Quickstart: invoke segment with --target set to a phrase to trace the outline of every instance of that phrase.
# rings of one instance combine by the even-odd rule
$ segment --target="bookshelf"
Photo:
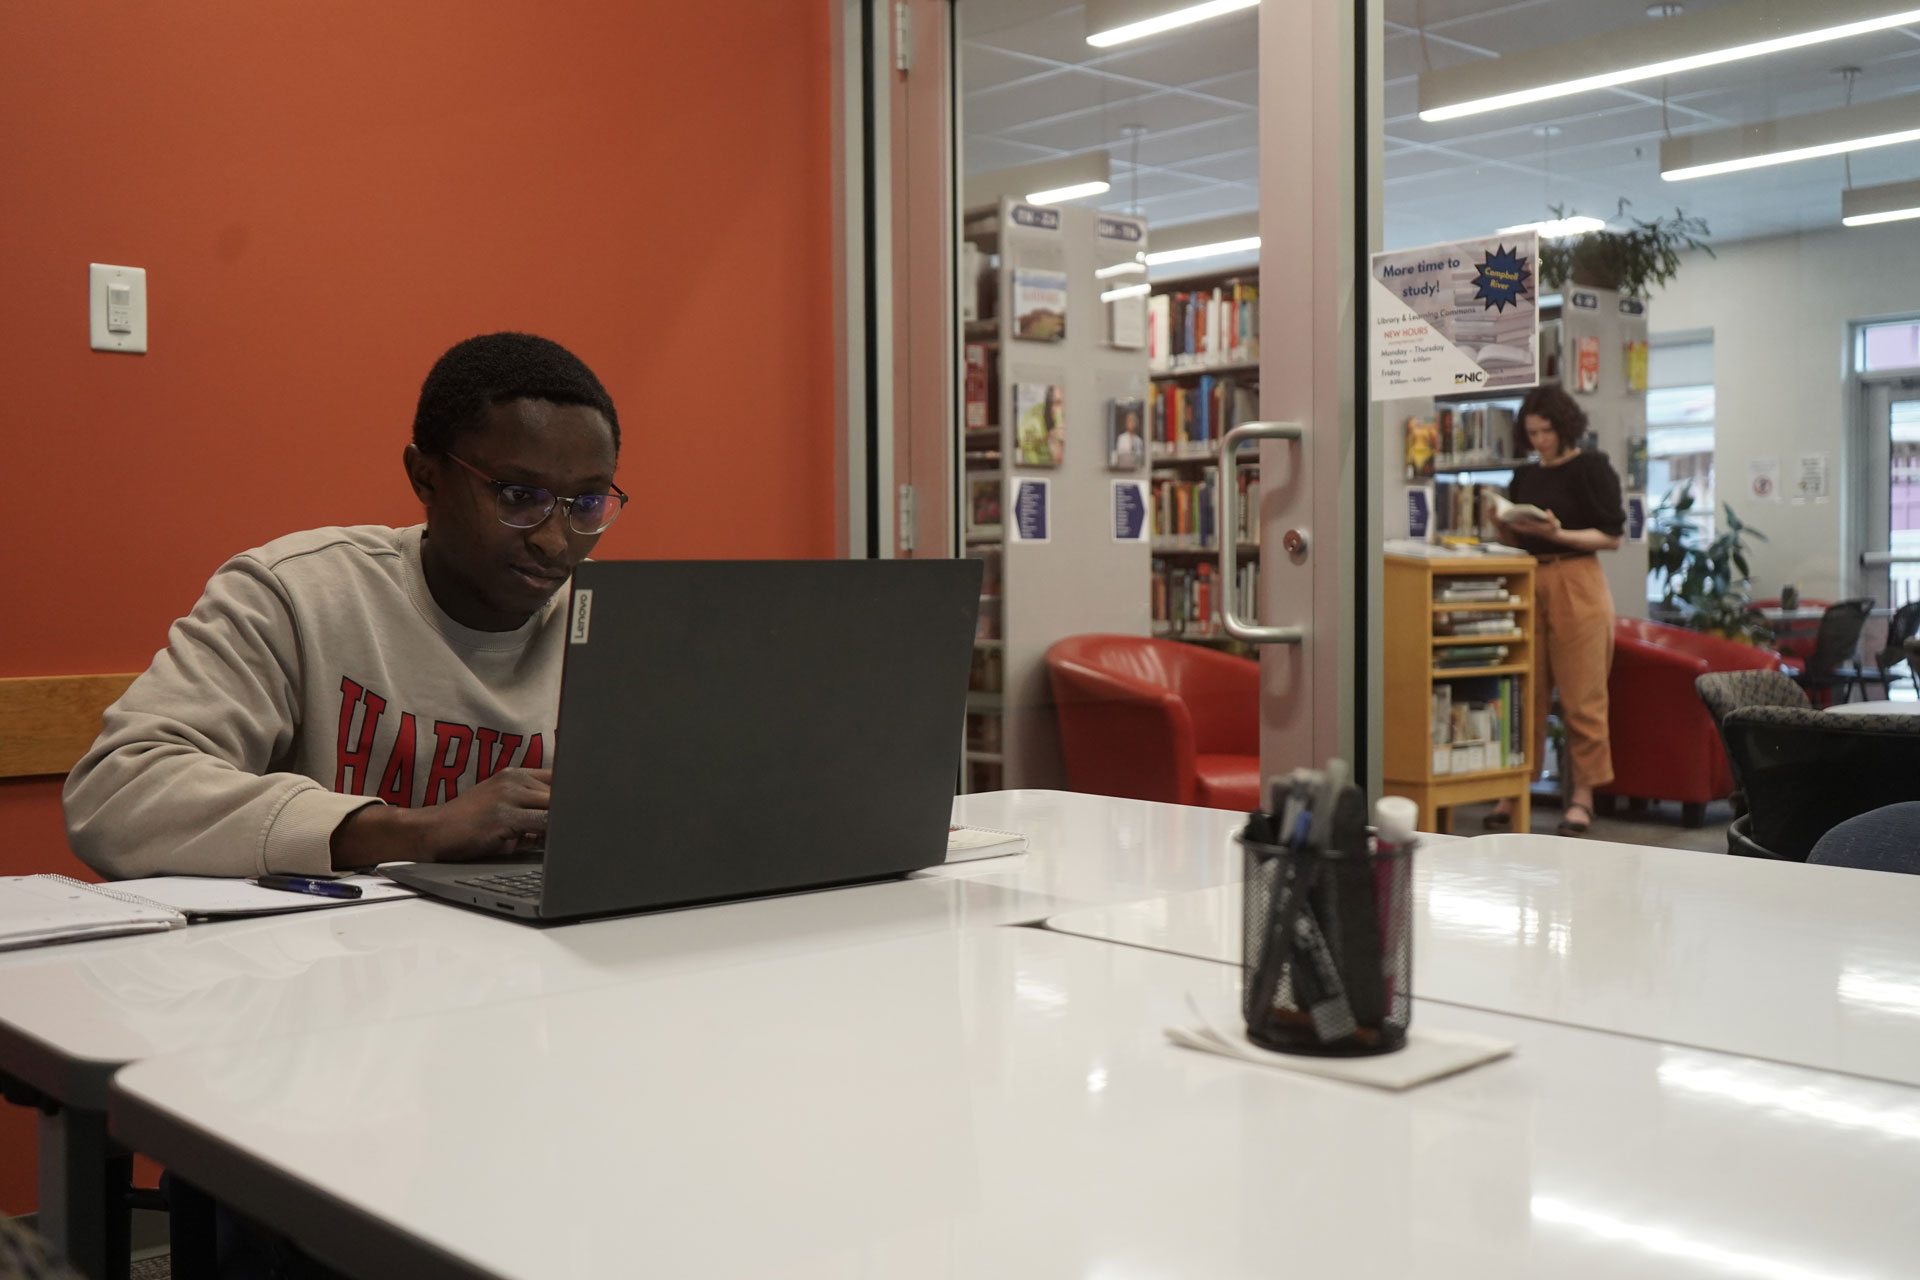
[[[1132,293],[1116,301],[1100,296],[1144,279],[1145,221],[1080,208],[1031,205],[1007,198],[963,216],[959,288],[962,392],[959,512],[963,553],[985,563],[964,734],[962,791],[1063,787],[1065,779],[1044,656],[1048,646],[1067,635],[1097,632],[1147,634],[1149,616],[1137,585],[1149,566],[1149,543],[1115,537],[1114,480],[1148,481],[1139,434],[1133,470],[1116,467],[1109,426],[1129,404],[1142,425],[1147,392],[1145,298]],[[1013,506],[1021,480],[1048,482],[1046,539],[1017,536]]]
[[[1383,587],[1385,700],[1383,762],[1386,792],[1411,797],[1419,807],[1421,830],[1449,831],[1453,806],[1508,798],[1515,804],[1514,831],[1529,830],[1534,654],[1534,560],[1529,556],[1472,555],[1386,556]],[[1493,650],[1480,662],[1464,656],[1482,649]],[[1497,591],[1485,585],[1502,579]]]
[[[1148,306],[1149,429],[1154,531],[1149,587],[1154,636],[1250,653],[1252,648],[1227,636],[1219,625],[1221,591],[1232,590],[1236,614],[1257,618],[1259,475],[1257,448],[1246,448],[1234,459],[1240,482],[1235,507],[1243,526],[1229,533],[1239,541],[1239,581],[1229,585],[1217,581],[1220,441],[1233,426],[1259,418],[1258,271],[1241,270],[1188,276],[1154,283]]]

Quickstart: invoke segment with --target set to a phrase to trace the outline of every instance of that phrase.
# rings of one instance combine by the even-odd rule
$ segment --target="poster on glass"
[[[1480,391],[1508,392],[1536,386],[1538,236],[1532,231],[1375,254],[1372,258],[1370,368],[1373,400]]]

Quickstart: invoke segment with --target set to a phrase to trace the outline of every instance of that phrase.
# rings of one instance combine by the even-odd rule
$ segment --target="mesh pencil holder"
[[[1243,963],[1243,1013],[1250,1041],[1275,1051],[1326,1056],[1363,1056],[1394,1051],[1404,1046],[1411,1013],[1411,846],[1357,854],[1317,848],[1293,848],[1263,843],[1242,832],[1238,837],[1244,850]]]

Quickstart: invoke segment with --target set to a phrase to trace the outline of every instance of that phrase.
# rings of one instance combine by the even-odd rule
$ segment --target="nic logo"
[[[1456,372],[1454,376],[1454,385],[1467,384],[1478,384],[1485,380],[1485,371],[1477,369],[1469,372]]]

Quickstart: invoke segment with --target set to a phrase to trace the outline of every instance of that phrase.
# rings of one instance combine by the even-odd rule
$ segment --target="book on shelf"
[[[1432,771],[1435,775],[1458,774],[1519,767],[1524,761],[1523,724],[1520,681],[1510,675],[1436,684],[1433,689],[1431,721]]]
[[[1433,462],[1440,469],[1485,465],[1495,467],[1511,467],[1523,459],[1515,457],[1515,417],[1513,408],[1497,405],[1478,406],[1441,406],[1434,420]]]
[[[974,711],[966,714],[966,750],[989,754],[999,753],[1002,745],[1002,717],[1000,713]]]
[[[1503,665],[1511,653],[1510,645],[1477,645],[1449,646],[1437,652],[1434,657],[1435,669],[1470,669]]]
[[[1434,476],[1438,447],[1438,427],[1435,419],[1408,418],[1406,425],[1405,454],[1405,477],[1411,479],[1424,478]]]
[[[1181,290],[1153,295],[1148,305],[1147,344],[1150,363],[1154,368],[1249,363],[1259,360],[1259,327],[1258,284],[1252,279],[1229,281],[1210,289]]]
[[[1111,470],[1138,470],[1145,460],[1146,442],[1142,429],[1145,402],[1133,396],[1108,400],[1108,465]]]
[[[1107,345],[1120,349],[1137,350],[1147,345],[1147,296],[1138,294],[1109,299],[1106,304],[1108,315]]]
[[[1197,480],[1163,472],[1154,474],[1150,488],[1152,531],[1157,540],[1177,539],[1200,550],[1218,547],[1217,528],[1220,475],[1217,466],[1206,466]],[[1236,526],[1230,533],[1236,542],[1257,541],[1260,482],[1257,472],[1236,472],[1235,510]]]
[[[1191,384],[1176,382],[1154,382],[1149,386],[1148,417],[1156,452],[1201,455],[1218,451],[1219,442],[1234,426],[1259,419],[1258,389],[1244,383],[1207,374]]]
[[[1434,594],[1434,601],[1443,603],[1452,602],[1503,602],[1512,598],[1508,590],[1507,579],[1503,576],[1459,576],[1437,580],[1438,589]]]
[[[970,343],[965,345],[965,381],[964,386],[965,426],[969,431],[991,426],[992,378],[987,348],[982,344]]]
[[[980,593],[983,598],[998,598],[1001,594],[1003,558],[1002,549],[997,546],[978,546],[968,550],[967,556],[982,561],[982,578]]]
[[[1518,626],[1512,615],[1492,614],[1484,612],[1466,612],[1454,614],[1436,614],[1433,620],[1434,632],[1437,636],[1450,637],[1477,635],[1515,636],[1519,634]]]
[[[1033,267],[1014,267],[1012,274],[1012,297],[1015,337],[1034,341],[1057,342],[1065,339],[1068,279],[1067,272]]]

